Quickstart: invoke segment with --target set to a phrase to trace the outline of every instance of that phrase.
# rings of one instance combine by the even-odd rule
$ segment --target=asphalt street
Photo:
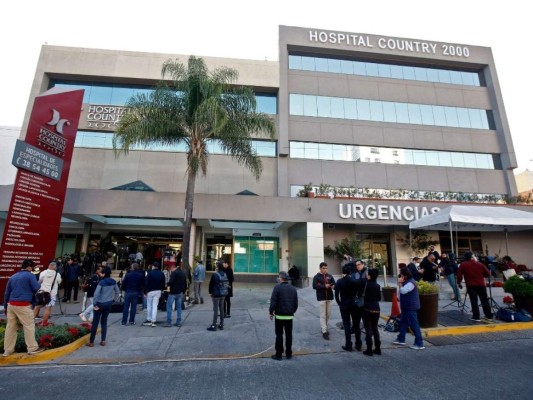
[[[533,342],[530,338],[507,340],[434,346],[421,351],[404,348],[387,348],[381,356],[366,357],[360,353],[339,352],[296,356],[291,360],[277,361],[267,358],[175,362],[170,360],[119,364],[112,363],[81,365],[50,364],[39,366],[4,367],[0,369],[0,398],[9,400],[24,399],[207,399],[418,399],[532,399],[533,353]]]

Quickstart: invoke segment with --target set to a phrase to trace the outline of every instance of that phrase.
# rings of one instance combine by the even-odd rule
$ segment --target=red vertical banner
[[[39,267],[47,266],[49,261],[54,258],[66,191],[70,166],[82,105],[84,91],[54,88],[36,97],[28,126],[25,141],[18,141],[13,158],[13,163],[18,169],[0,249],[0,298],[3,303],[6,282],[12,274],[18,271],[23,260],[28,258],[34,260]]]

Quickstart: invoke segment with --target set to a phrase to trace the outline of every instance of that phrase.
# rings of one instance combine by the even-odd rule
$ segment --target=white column
[[[319,222],[307,222],[307,254],[308,276],[313,278],[319,271],[319,264],[324,261],[324,244],[323,223]]]

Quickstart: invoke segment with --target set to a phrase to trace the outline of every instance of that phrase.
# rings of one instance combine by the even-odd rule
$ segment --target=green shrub
[[[420,280],[417,284],[419,294],[434,294],[439,293],[439,289],[438,285],[424,281],[425,280]]]
[[[505,292],[510,293],[517,296],[533,296],[533,279],[524,279],[522,276],[514,275],[505,281],[503,286]]]

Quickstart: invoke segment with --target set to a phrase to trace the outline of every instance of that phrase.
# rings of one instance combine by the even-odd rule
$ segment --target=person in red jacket
[[[488,299],[486,290],[485,277],[489,277],[490,272],[484,265],[476,260],[472,252],[466,252],[464,256],[464,260],[460,265],[457,274],[457,281],[459,285],[464,278],[467,289],[467,293],[470,299],[473,315],[471,319],[477,322],[481,322],[478,301],[478,296],[481,303],[486,319],[492,319],[493,315]]]

